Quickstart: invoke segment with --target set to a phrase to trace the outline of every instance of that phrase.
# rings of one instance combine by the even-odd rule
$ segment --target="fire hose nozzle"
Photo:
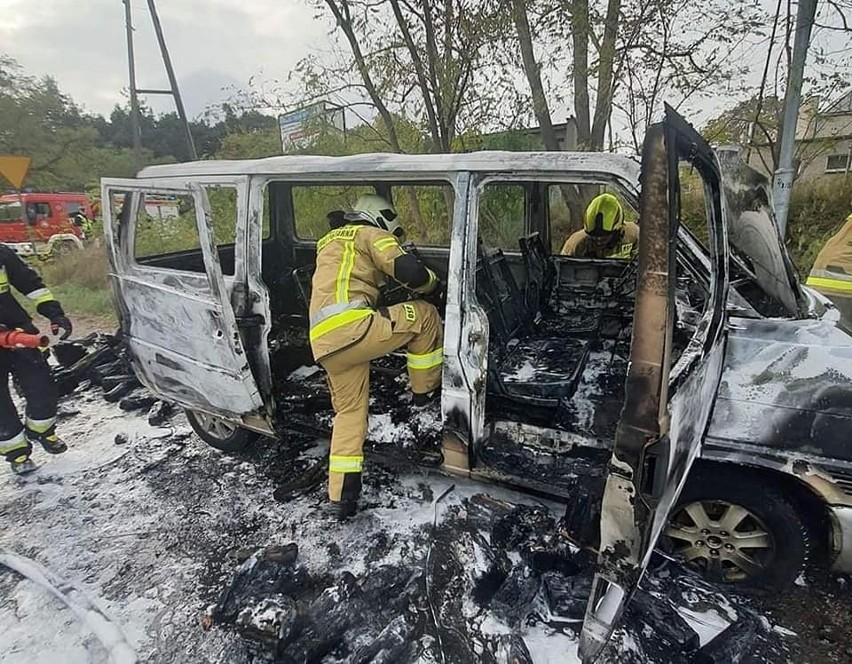
[[[4,331],[0,331],[0,348],[14,349],[15,348],[32,348],[47,347],[49,344],[49,338],[45,335],[31,334],[17,330],[8,330]]]

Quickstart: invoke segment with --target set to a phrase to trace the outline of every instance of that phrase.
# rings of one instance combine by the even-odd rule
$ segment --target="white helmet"
[[[396,220],[398,216],[393,206],[383,197],[376,194],[366,194],[359,197],[353,207],[352,212],[347,214],[345,218],[349,221],[361,220],[388,231],[401,240],[405,233],[404,229]]]

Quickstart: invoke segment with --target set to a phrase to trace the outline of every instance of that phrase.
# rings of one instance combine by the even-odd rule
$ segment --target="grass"
[[[47,262],[36,261],[31,264],[41,275],[45,282],[73,322],[83,318],[92,327],[102,326],[106,329],[115,328],[117,324],[110,291],[108,275],[109,266],[104,247],[96,242],[79,251],[74,251],[67,255],[54,258]],[[31,302],[25,298],[18,297],[25,309],[37,320],[39,316]]]

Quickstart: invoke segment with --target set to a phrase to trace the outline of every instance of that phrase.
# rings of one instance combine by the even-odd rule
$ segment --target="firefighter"
[[[80,228],[83,235],[83,239],[91,239],[93,227],[91,220],[86,215],[85,211],[81,208],[71,216],[72,223]]]
[[[816,259],[806,282],[810,286],[816,289],[831,300],[840,312],[847,325],[852,325],[852,213],[846,219],[841,227],[825,244]]]
[[[594,198],[587,207],[584,219],[584,228],[572,234],[565,242],[561,251],[562,255],[579,257],[598,258],[633,259],[638,253],[639,226],[633,222],[625,221],[623,208],[617,198],[612,194],[604,193]]]
[[[330,231],[317,242],[316,270],[313,278],[310,308],[310,342],[315,359],[326,370],[335,415],[330,451],[328,496],[335,516],[342,520],[355,514],[360,493],[364,443],[368,421],[370,361],[407,345],[407,367],[415,407],[423,407],[436,399],[441,382],[443,337],[439,313],[433,305],[421,300],[376,309],[379,289],[388,275],[420,294],[429,294],[439,286],[437,276],[415,256],[406,252],[400,244],[405,235],[393,206],[380,195],[364,195],[359,198],[351,213],[346,213],[345,224]]]
[[[36,469],[35,464],[30,460],[33,444],[38,443],[50,454],[60,454],[68,448],[56,434],[55,427],[58,393],[45,356],[41,349],[17,348],[13,349],[0,349],[0,455],[4,455],[15,473],[24,473]],[[33,301],[38,312],[50,320],[51,330],[55,336],[61,328],[64,332],[61,338],[65,339],[71,334],[72,326],[59,303],[45,286],[38,274],[33,270],[6,245],[0,244],[0,324],[8,329],[19,329],[32,334],[39,333],[30,317],[17,301],[10,290],[10,285]],[[8,376],[12,373],[26,401],[26,423],[22,424],[10,395]]]

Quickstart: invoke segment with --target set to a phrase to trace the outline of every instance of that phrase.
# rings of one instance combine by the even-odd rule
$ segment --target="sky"
[[[227,100],[238,89],[247,89],[250,80],[283,80],[302,57],[329,49],[331,22],[314,18],[317,11],[305,0],[159,0],[157,6],[189,116],[196,117],[208,106]],[[29,75],[51,74],[58,80],[60,87],[88,111],[108,115],[115,103],[124,103],[128,79],[123,0],[0,0],[0,52],[14,57]],[[138,88],[167,88],[167,81],[145,0],[132,0]],[[717,95],[682,110],[700,122],[738,101],[727,95]],[[765,48],[765,37],[754,35],[736,53],[751,63],[753,85],[759,80]],[[841,53],[852,53],[852,33],[832,33],[817,36],[817,42]],[[157,112],[174,110],[169,97],[147,97],[142,99]],[[572,110],[559,100],[551,108],[557,121],[563,121]],[[776,0],[758,0],[768,10],[774,11]],[[827,11],[821,2],[821,15]]]
[[[305,0],[159,0],[157,8],[188,113],[194,117],[208,105],[227,99],[232,94],[222,88],[246,88],[251,77],[281,78],[316,45],[328,41],[328,24],[314,19],[314,13]],[[115,104],[123,102],[128,83],[124,5],[122,0],[0,0],[0,51],[14,57],[29,75],[55,75],[61,88],[88,111],[108,115]],[[132,0],[138,88],[168,88],[168,84],[145,0]],[[145,99],[155,110],[173,110],[170,97]]]

